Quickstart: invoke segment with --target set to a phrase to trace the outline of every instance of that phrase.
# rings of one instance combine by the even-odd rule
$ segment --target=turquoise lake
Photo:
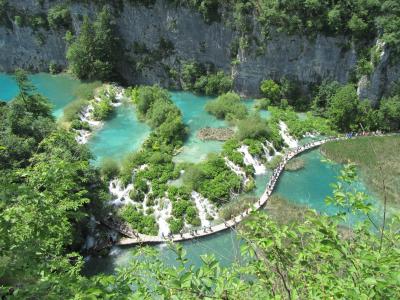
[[[284,197],[290,202],[311,208],[321,213],[331,214],[337,211],[334,207],[326,205],[324,199],[332,193],[331,183],[335,183],[342,167],[340,164],[326,162],[323,158],[318,149],[315,149],[299,156],[305,161],[305,167],[297,171],[285,171],[280,178],[278,184],[277,188],[274,193]],[[222,265],[228,265],[231,263],[240,261],[240,243],[235,232],[229,230],[218,234],[197,240],[184,242],[183,244],[188,256],[189,262],[195,265],[199,265],[201,261],[200,256],[207,253],[212,254],[221,261]],[[121,267],[128,264],[132,256],[133,247],[114,247],[109,256],[101,258],[95,257],[90,258],[86,264],[86,274],[94,274],[101,272],[112,273],[116,267]],[[256,177],[257,188],[250,194],[259,197],[264,192],[265,186],[269,179],[271,173],[269,172],[265,175]],[[156,246],[160,253],[160,255],[167,264],[174,264],[175,255],[164,245]],[[361,181],[358,181],[356,185],[357,189],[367,192],[367,190]],[[378,202],[371,200],[372,203],[379,208]],[[265,209],[268,214],[268,204]]]
[[[88,146],[96,158],[94,162],[97,166],[104,158],[111,158],[119,162],[125,155],[138,149],[150,133],[150,128],[145,124],[137,119],[135,111],[131,105],[123,104],[115,109],[115,112],[112,118],[106,122],[99,131],[95,132],[88,142]]]
[[[332,193],[331,183],[336,182],[341,168],[339,164],[325,162],[318,150],[313,150],[299,156],[305,161],[305,168],[293,172],[285,171],[280,179],[275,193],[286,198],[289,202],[311,208],[323,213],[334,213],[336,209],[325,204],[324,199]],[[102,128],[94,134],[88,144],[95,157],[95,165],[107,156],[118,160],[124,157],[127,153],[137,150],[150,132],[149,127],[137,120],[133,107],[129,105],[122,105],[116,109],[114,116],[104,124]],[[204,110],[204,105],[213,98],[198,96],[185,92],[171,92],[172,100],[182,111],[183,119],[189,130],[189,135],[182,151],[174,160],[183,161],[197,162],[203,159],[211,152],[219,152],[222,147],[222,142],[208,141],[202,141],[197,138],[196,134],[198,130],[204,127],[228,127],[225,122],[217,119]],[[189,261],[196,265],[200,264],[200,256],[207,253],[215,255],[224,266],[240,259],[239,250],[240,243],[234,231],[227,231],[212,236],[183,243],[188,255]],[[35,74],[29,76],[39,92],[48,97],[54,106],[54,114],[58,119],[62,114],[63,108],[74,99],[74,91],[79,86],[80,82],[66,75]],[[99,272],[111,273],[118,267],[126,265],[132,257],[132,247],[114,247],[109,256],[101,258],[93,257],[87,260],[85,274],[95,274]],[[12,76],[0,73],[0,99],[10,101],[18,92],[16,84]],[[269,171],[266,175],[255,177],[257,186],[249,195],[260,197],[271,175]],[[176,256],[164,245],[156,246],[165,262],[173,264]],[[245,103],[250,111],[254,111],[254,101],[248,99]],[[367,192],[366,186],[360,180],[356,185],[357,189]],[[259,114],[266,119],[270,117],[270,113],[262,110]],[[373,202],[378,209],[379,203]]]
[[[181,152],[173,159],[177,162],[187,161],[190,162],[197,162],[206,158],[209,153],[221,151],[223,143],[218,141],[201,141],[196,135],[198,130],[205,127],[228,127],[224,120],[219,120],[206,112],[204,108],[207,102],[214,98],[209,97],[199,96],[186,92],[171,92],[171,96],[173,101],[178,107],[182,111],[184,123],[188,126],[189,130],[188,138]]]
[[[43,73],[38,73],[40,74],[29,75],[29,79],[31,80],[37,91],[47,97],[53,105],[53,115],[57,118],[61,117],[65,106],[74,99],[74,93],[76,89],[80,84],[80,81],[73,78],[66,74],[54,75]],[[18,93],[18,88],[12,75],[0,73],[0,100],[11,101]]]

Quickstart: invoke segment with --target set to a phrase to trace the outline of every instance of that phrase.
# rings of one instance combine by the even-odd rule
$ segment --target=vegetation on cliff
[[[115,68],[118,60],[121,59],[121,46],[116,27],[114,18],[109,9],[105,7],[99,13],[93,24],[89,18],[85,16],[79,33],[76,37],[72,37],[69,31],[66,38],[69,45],[67,55],[67,59],[72,72],[81,79],[90,79],[109,80],[115,78],[117,73]]]

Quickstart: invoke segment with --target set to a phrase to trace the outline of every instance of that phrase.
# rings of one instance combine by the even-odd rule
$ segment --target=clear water
[[[300,157],[305,160],[305,167],[300,170],[292,172],[286,171],[281,176],[275,193],[284,197],[290,202],[312,208],[321,213],[332,213],[336,211],[334,207],[327,206],[324,201],[327,196],[331,195],[332,191],[330,184],[336,182],[341,168],[340,164],[325,162],[318,149],[300,155]],[[184,242],[183,244],[188,256],[189,262],[196,265],[200,263],[200,255],[207,253],[215,255],[225,265],[241,259],[238,251],[240,242],[237,238],[236,233],[231,231],[226,231],[200,240]],[[115,247],[113,255],[103,258],[90,258],[86,265],[86,274],[95,274],[101,272],[112,273],[115,268],[126,265],[132,257],[131,253],[134,247]],[[268,172],[266,175],[256,177],[257,189],[249,194],[260,197],[271,174]],[[166,263],[173,263],[174,257],[166,246],[157,246],[161,255]],[[368,192],[362,181],[357,182],[357,189]],[[266,210],[268,213],[268,205]]]
[[[117,161],[119,161],[129,153],[137,150],[148,136],[150,132],[150,128],[144,123],[138,120],[134,109],[130,104],[124,104],[116,108],[115,112],[112,118],[106,122],[101,129],[93,134],[88,143],[88,145],[95,158],[94,164],[97,165],[105,158],[111,158]]]
[[[224,120],[220,120],[205,111],[204,107],[207,103],[215,98],[196,95],[189,92],[171,92],[171,97],[173,101],[182,112],[184,123],[189,127],[189,134],[182,150],[174,159],[175,162],[191,162],[196,163],[203,160],[211,153],[217,153],[222,150],[223,142],[217,141],[203,141],[198,138],[197,133],[201,128],[208,127],[230,127]],[[245,99],[244,103],[250,112],[256,112],[254,105],[255,103],[254,99]],[[258,112],[262,118],[266,119],[270,118],[271,114],[270,112],[263,110]]]
[[[189,127],[189,134],[181,153],[180,153],[173,159],[177,162],[191,162],[195,163],[205,159],[209,153],[220,152],[222,149],[223,142],[215,141],[202,141],[197,137],[197,133],[201,128],[208,127],[225,127],[229,126],[223,120],[219,120],[213,116],[206,112],[204,108],[207,102],[211,101],[214,98],[202,96],[198,96],[188,92],[171,92],[171,96],[173,101],[178,107],[182,111],[184,123]]]
[[[65,74],[55,75],[44,73],[39,73],[37,74],[29,75],[30,79],[39,92],[49,99],[53,106],[53,115],[57,118],[61,117],[65,106],[74,99],[74,92],[81,82]],[[11,101],[18,93],[18,87],[12,75],[0,73],[0,100]]]
[[[330,184],[334,182],[342,166],[321,161],[322,157],[316,149],[300,156],[305,160],[305,167],[299,171],[291,172],[284,172],[280,179],[275,193],[279,194],[292,203],[309,207],[323,213],[334,213],[335,209],[326,205],[324,199],[331,194]],[[117,108],[115,116],[104,125],[90,140],[89,145],[96,158],[95,163],[106,157],[111,157],[118,160],[126,154],[139,148],[150,131],[146,125],[138,121],[133,108],[129,106],[124,105]],[[189,161],[196,162],[205,158],[208,153],[221,151],[222,143],[213,141],[201,141],[196,136],[197,131],[203,127],[224,127],[229,126],[223,121],[219,120],[205,112],[204,106],[212,98],[199,96],[183,92],[171,92],[173,100],[183,113],[183,118],[190,130],[189,137],[181,154],[177,156],[177,161]],[[189,261],[196,265],[200,264],[200,255],[207,254],[213,254],[224,265],[240,260],[239,249],[240,243],[234,231],[227,231],[212,236],[183,243],[188,255]],[[60,117],[65,106],[74,99],[74,91],[79,85],[79,81],[73,79],[66,75],[36,74],[29,76],[39,92],[48,97],[54,106],[54,116]],[[85,273],[94,274],[101,272],[111,273],[118,267],[126,265],[132,257],[132,247],[114,247],[111,255],[101,258],[91,257],[86,264]],[[0,99],[10,101],[19,92],[12,76],[0,73]],[[248,194],[259,197],[262,193],[270,175],[268,172],[266,175],[256,177],[256,189]],[[163,244],[157,247],[166,263],[173,264],[176,256]],[[254,101],[248,100],[246,104],[250,111],[254,110]],[[360,180],[357,184],[358,190],[368,191]],[[266,119],[270,118],[270,113],[262,110],[259,114]],[[378,203],[374,202],[378,209]]]

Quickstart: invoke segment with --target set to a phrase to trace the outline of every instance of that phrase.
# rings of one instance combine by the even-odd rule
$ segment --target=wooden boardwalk
[[[292,149],[284,155],[281,162],[278,167],[274,170],[270,180],[263,194],[257,202],[239,215],[231,219],[220,224],[195,230],[191,230],[189,233],[176,234],[163,237],[157,236],[151,236],[137,233],[124,224],[109,220],[104,220],[103,223],[111,228],[116,230],[127,237],[123,238],[116,242],[116,245],[128,245],[143,244],[162,243],[170,241],[177,242],[203,237],[234,227],[253,212],[258,210],[266,204],[276,185],[276,184],[286,165],[292,158],[305,151],[318,147],[327,142],[347,139],[343,137],[340,138],[329,138],[309,143],[299,147]]]

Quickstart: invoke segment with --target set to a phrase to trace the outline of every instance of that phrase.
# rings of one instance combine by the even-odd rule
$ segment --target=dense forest
[[[97,130],[89,122],[106,122],[114,117],[119,101],[114,86],[125,83],[117,65],[128,59],[116,22],[127,1],[77,0],[58,2],[36,1],[47,13],[33,14],[14,5],[13,1],[0,0],[0,26],[31,27],[39,40],[44,40],[41,29],[65,32],[67,69],[49,61],[49,72],[54,74],[64,71],[85,82],[86,90],[66,107],[61,121],[54,118],[50,101],[36,90],[25,70],[17,69],[13,75],[18,87],[18,95],[8,102],[0,102],[0,298],[5,299],[183,299],[397,299],[400,295],[400,217],[397,212],[388,214],[388,205],[398,206],[398,133],[400,129],[400,89],[397,83],[377,101],[361,100],[357,90],[357,81],[363,76],[372,74],[379,61],[382,50],[377,39],[391,51],[392,65],[400,51],[400,4],[396,1],[372,0],[332,1],[304,0],[287,1],[269,0],[254,1],[230,0],[168,0],[169,5],[186,7],[200,13],[207,24],[222,22],[238,33],[230,48],[233,65],[240,49],[259,49],[275,32],[304,35],[312,39],[321,34],[328,36],[345,36],[357,52],[357,66],[348,83],[322,79],[305,91],[299,82],[290,78],[264,78],[259,85],[260,98],[255,100],[255,110],[250,109],[234,87],[233,76],[212,65],[190,60],[182,62],[177,70],[167,70],[180,86],[169,87],[211,97],[203,109],[210,115],[234,128],[228,138],[224,139],[221,152],[209,155],[199,163],[175,161],[191,134],[181,110],[173,100],[169,91],[157,85],[125,86],[124,104],[134,107],[138,120],[150,127],[150,132],[139,149],[124,157],[120,162],[105,159],[98,165],[93,164],[93,152],[76,137],[80,134]],[[220,214],[223,223],[258,200],[247,199],[238,204],[234,201],[239,194],[254,191],[256,187],[256,169],[242,158],[247,154],[259,160],[261,165],[272,172],[282,161],[282,154],[290,149],[286,136],[298,140],[310,135],[344,137],[367,132],[385,133],[389,135],[327,144],[321,151],[327,158],[345,164],[325,201],[335,213],[326,214],[305,208],[298,209],[299,214],[293,217],[281,210],[278,218],[267,210],[255,212],[233,229],[241,241],[241,261],[226,266],[213,255],[202,255],[200,266],[189,263],[184,247],[178,243],[167,243],[177,261],[173,266],[164,261],[155,247],[137,246],[130,262],[110,275],[100,274],[90,277],[83,274],[84,258],[91,250],[83,247],[92,219],[103,220],[111,215],[139,233],[157,237],[160,228],[155,213],[165,199],[171,202],[171,213],[167,220],[171,234],[178,234],[189,228],[202,227],[199,208],[192,199],[194,192],[201,194]],[[175,50],[171,41],[160,39],[157,50],[151,51],[138,42],[132,46],[136,54],[144,55],[147,60],[135,61],[136,69],[161,59]],[[133,203],[110,209],[110,190],[113,180],[130,189],[127,196]],[[382,200],[382,210],[375,210],[368,195],[358,189],[356,183],[362,170],[368,174],[368,183]],[[70,7],[72,3],[94,4],[93,14],[81,16],[79,31],[73,28]],[[132,4],[152,7],[154,0],[128,0]],[[99,255],[106,255],[110,245],[109,236],[104,234],[105,245]],[[83,112],[90,106],[92,119],[86,118]],[[259,116],[261,110],[271,114],[268,120]],[[218,219],[210,213],[205,217],[210,223]],[[170,183],[178,180],[183,181],[179,187]],[[300,160],[293,169],[302,169]],[[239,174],[234,172],[232,165],[240,170]]]

